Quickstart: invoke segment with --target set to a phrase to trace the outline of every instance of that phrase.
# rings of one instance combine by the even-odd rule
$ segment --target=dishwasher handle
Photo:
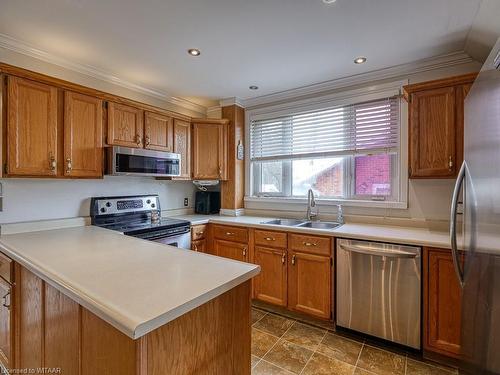
[[[399,250],[397,251],[392,250],[392,251],[383,250],[377,247],[363,246],[350,245],[341,243],[340,246],[343,249],[347,251],[359,253],[369,255],[385,257],[390,258],[408,258],[410,259],[418,257],[418,253],[408,252]]]

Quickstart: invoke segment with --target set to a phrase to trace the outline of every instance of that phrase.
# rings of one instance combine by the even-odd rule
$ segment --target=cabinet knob
[[[69,174],[71,173],[72,169],[72,162],[71,158],[67,158],[66,161],[66,173]]]
[[[50,168],[52,172],[55,172],[57,167],[57,163],[54,156],[51,156],[50,159]]]
[[[296,261],[296,255],[293,255],[292,258],[292,262],[291,260],[292,265],[295,265]]]

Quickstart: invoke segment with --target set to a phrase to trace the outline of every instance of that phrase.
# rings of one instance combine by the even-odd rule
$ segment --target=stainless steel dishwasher
[[[338,239],[336,257],[336,318],[338,326],[361,332],[417,349],[421,347],[421,249],[417,247],[354,240]]]

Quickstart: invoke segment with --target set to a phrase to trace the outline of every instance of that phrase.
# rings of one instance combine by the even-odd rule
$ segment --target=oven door
[[[137,149],[124,147],[115,147],[108,148],[108,168],[107,173],[111,175],[126,175],[149,176],[161,176],[165,177],[172,176],[180,176],[181,161],[180,154],[157,151],[141,149]]]
[[[191,236],[190,232],[186,233],[183,233],[183,234],[166,237],[151,239],[151,241],[160,243],[184,249],[191,249]]]

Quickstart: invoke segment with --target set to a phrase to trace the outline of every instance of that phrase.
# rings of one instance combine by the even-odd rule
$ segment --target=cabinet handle
[[[228,236],[234,235],[234,233],[230,232],[229,232],[224,233]]]
[[[145,145],[148,146],[150,145],[150,138],[151,137],[147,136],[145,138]]]
[[[67,158],[66,161],[66,173],[69,174],[71,173],[72,169],[72,162],[71,158]]]
[[[286,253],[283,253],[282,256],[281,261],[282,259],[282,264],[285,264],[286,257]]]
[[[198,251],[197,245],[194,245],[194,251]]]
[[[9,299],[8,303],[7,301],[7,297],[10,297],[10,295],[11,292],[10,289],[9,289],[6,294],[2,297],[3,301],[2,305],[5,307],[10,310],[11,305],[10,302],[10,298]]]
[[[52,172],[55,172],[57,167],[57,163],[54,156],[50,156],[50,168]]]
[[[296,261],[296,255],[293,255],[292,258],[292,262],[291,260],[292,265],[295,265]]]
[[[243,252],[243,257],[246,257],[246,250],[248,249],[244,248],[243,247],[243,251],[242,254]]]
[[[307,242],[303,242],[303,245],[309,247],[313,246],[317,246],[317,244],[315,243]]]
[[[195,233],[200,236],[204,234],[204,231],[202,231],[200,232]]]
[[[141,145],[142,141],[141,136],[138,134],[136,134],[136,143],[137,145]]]
[[[222,169],[220,165],[219,164],[218,173],[219,178],[223,177],[222,176]]]
[[[265,240],[268,241],[275,241],[275,238],[273,237],[265,237]]]
[[[453,163],[452,156],[449,156],[448,165],[450,171],[451,171],[453,167]]]

